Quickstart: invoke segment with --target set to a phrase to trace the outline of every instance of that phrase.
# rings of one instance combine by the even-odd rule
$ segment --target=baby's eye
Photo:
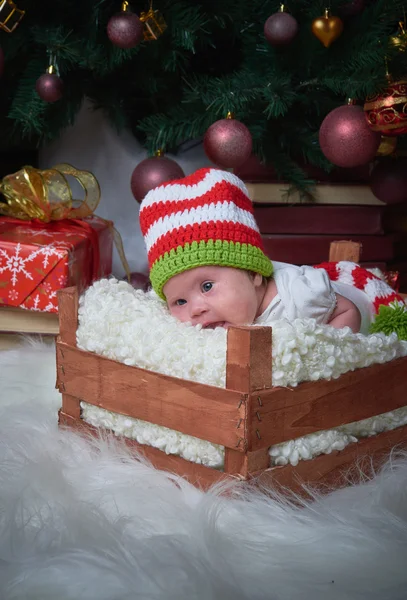
[[[207,292],[211,290],[213,286],[213,283],[211,282],[204,282],[201,287],[201,288],[203,292]]]
[[[176,300],[175,304],[179,306],[181,306],[185,304],[186,304],[186,300],[184,299],[179,299],[177,300]]]

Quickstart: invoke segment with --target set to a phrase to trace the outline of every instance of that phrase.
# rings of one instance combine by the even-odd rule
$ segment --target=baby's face
[[[261,301],[260,294],[262,282],[261,275],[256,274],[253,279],[248,272],[235,268],[212,266],[205,266],[192,269],[179,274],[170,279],[164,286],[163,291],[166,297],[170,313],[182,322],[189,322],[193,325],[201,324],[204,328],[225,327],[232,325],[245,325],[252,324],[256,317]]]

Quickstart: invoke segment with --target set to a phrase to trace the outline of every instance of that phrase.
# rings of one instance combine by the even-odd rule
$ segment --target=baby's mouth
[[[227,322],[221,321],[217,322],[209,323],[203,325],[203,328],[206,329],[214,329],[218,327],[225,327],[226,323]]]

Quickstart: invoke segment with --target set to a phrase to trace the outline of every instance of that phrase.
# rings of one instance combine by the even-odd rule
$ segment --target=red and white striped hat
[[[236,176],[228,172],[211,168],[204,168],[182,179],[163,184],[150,191],[141,203],[140,212],[140,224],[147,248],[151,283],[157,294],[164,298],[162,288],[169,279],[182,272],[196,267],[210,265],[233,267],[262,274],[267,277],[272,274],[273,268],[270,259],[265,255],[259,230],[253,215],[253,207],[244,183]]]
[[[331,281],[336,281],[353,286],[366,293],[373,306],[375,313],[378,314],[380,306],[388,306],[394,302],[398,303],[402,306],[404,306],[403,298],[392,289],[389,284],[366,269],[353,262],[347,261],[340,261],[338,262],[328,262],[315,265],[315,268],[322,268],[326,270]]]

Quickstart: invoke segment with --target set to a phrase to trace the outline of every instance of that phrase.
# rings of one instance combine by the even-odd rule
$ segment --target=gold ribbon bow
[[[16,173],[4,177],[0,184],[0,190],[6,199],[6,203],[0,203],[0,213],[5,215],[24,220],[36,219],[46,223],[53,221],[65,219],[82,219],[93,214],[99,203],[101,194],[99,184],[95,176],[87,171],[81,171],[68,164],[60,164],[50,169],[40,170],[27,166]],[[73,177],[80,185],[86,197],[82,200],[73,200],[71,187],[67,178],[69,176]]]
[[[97,179],[91,172],[79,170],[65,162],[57,165],[50,169],[40,170],[27,165],[16,173],[4,177],[0,184],[0,191],[7,202],[0,202],[0,214],[22,220],[38,220],[45,223],[67,219],[83,219],[93,214],[100,201],[101,193],[100,187]],[[114,241],[128,279],[130,282],[130,270],[124,252],[121,236],[109,221],[104,220],[112,229]],[[73,198],[71,187],[67,177],[74,177],[84,191],[84,200],[78,200]]]

